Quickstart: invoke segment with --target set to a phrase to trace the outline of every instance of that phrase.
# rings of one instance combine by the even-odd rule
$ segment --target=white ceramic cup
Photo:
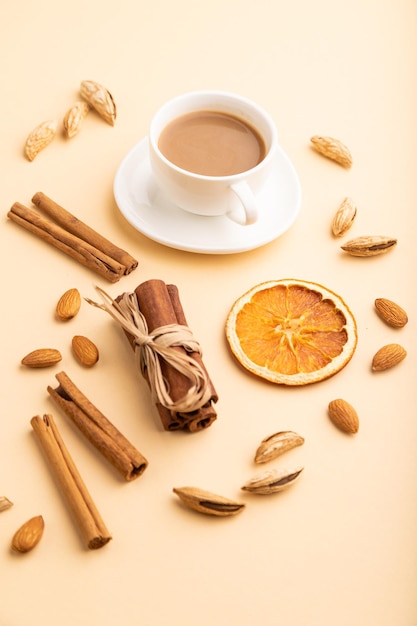
[[[169,101],[156,112],[150,124],[149,139],[149,154],[152,171],[158,185],[171,202],[184,210],[198,215],[211,216],[225,215],[239,224],[246,225],[256,222],[260,210],[256,196],[270,173],[278,142],[276,128],[270,116],[257,104],[241,96],[221,91],[198,91],[184,94]],[[168,124],[178,117],[195,111],[215,111],[230,114],[241,119],[257,130],[263,138],[266,149],[265,157],[255,167],[237,174],[226,176],[212,176],[197,174],[179,167],[167,159],[158,147],[158,141],[161,133]]]

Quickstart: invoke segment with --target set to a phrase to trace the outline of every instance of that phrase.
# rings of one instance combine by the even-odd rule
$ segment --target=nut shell
[[[66,113],[63,120],[64,133],[67,138],[71,138],[75,136],[81,129],[84,120],[90,109],[89,103],[82,101],[77,101]]]
[[[245,508],[245,504],[240,503],[220,495],[196,487],[186,486],[185,487],[173,488],[173,492],[177,495],[184,504],[193,510],[210,515],[221,517],[231,516],[240,513]]]
[[[303,467],[299,467],[291,469],[279,468],[277,467],[259,474],[248,481],[241,487],[242,490],[253,494],[266,495],[274,494],[282,491],[294,484],[303,470]]]
[[[348,197],[346,197],[341,204],[338,209],[334,217],[332,224],[332,232],[334,236],[339,237],[343,236],[350,228],[352,225],[356,216],[357,209],[352,199]]]
[[[376,236],[362,236],[352,239],[341,246],[341,249],[353,256],[362,257],[369,257],[384,254],[393,249],[397,244],[397,239],[391,237],[378,235]]]
[[[7,510],[13,506],[13,503],[5,496],[0,496],[0,512]]]
[[[103,85],[91,80],[85,80],[81,82],[80,93],[81,95],[91,107],[95,109],[100,116],[110,125],[114,126],[117,114],[116,105],[110,92]]]
[[[291,450],[291,449],[304,443],[304,438],[296,432],[290,431],[280,431],[263,439],[261,443],[256,450],[254,459],[255,463],[265,463],[276,458],[285,452]]]
[[[350,152],[346,145],[339,140],[332,137],[315,135],[316,136],[311,137],[311,142],[318,153],[338,163],[346,168],[351,168],[353,160]]]
[[[26,157],[32,162],[38,153],[51,143],[55,136],[57,127],[57,120],[49,120],[40,124],[35,128],[31,132],[27,137],[24,149]]]

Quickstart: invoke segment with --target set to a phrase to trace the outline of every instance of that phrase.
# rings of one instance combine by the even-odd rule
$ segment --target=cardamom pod
[[[250,480],[242,486],[242,490],[256,494],[267,495],[279,492],[291,486],[298,478],[303,470],[303,467],[290,470],[276,468],[258,475]]]
[[[304,443],[304,438],[295,432],[291,431],[280,431],[268,437],[264,438],[255,453],[255,463],[264,463],[274,459],[285,452]]]
[[[202,513],[218,516],[229,516],[234,515],[242,511],[246,504],[239,503],[219,495],[194,487],[183,487],[181,488],[174,488],[173,491],[181,500],[186,505],[190,508]]]
[[[364,257],[374,256],[385,253],[397,245],[397,239],[384,236],[362,236],[351,240],[341,246],[341,249],[353,256]]]

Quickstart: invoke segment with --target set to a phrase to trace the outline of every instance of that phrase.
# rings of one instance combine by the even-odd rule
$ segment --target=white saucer
[[[131,225],[152,240],[176,249],[209,254],[230,254],[254,249],[272,241],[290,228],[299,213],[301,202],[301,188],[297,174],[292,164],[284,152],[279,149],[275,160],[274,169],[258,196],[261,209],[257,223],[243,227],[224,216],[214,217],[198,216],[184,211],[169,201],[153,180],[148,155],[148,141],[146,137],[133,147],[120,164],[114,180],[114,196],[120,211]]]

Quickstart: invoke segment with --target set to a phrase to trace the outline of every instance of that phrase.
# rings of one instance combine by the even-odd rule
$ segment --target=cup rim
[[[276,149],[278,142],[278,133],[274,121],[268,112],[261,106],[254,101],[246,97],[236,93],[222,90],[198,90],[183,93],[170,99],[158,108],[151,120],[148,138],[153,150],[164,164],[173,170],[196,180],[219,181],[237,181],[251,174],[264,167],[275,155]],[[164,156],[158,146],[157,140],[159,136],[155,138],[154,128],[160,115],[163,114],[164,110],[176,103],[189,97],[204,97],[213,95],[235,99],[246,105],[254,110],[263,117],[266,121],[271,133],[271,139],[269,148],[264,158],[257,164],[251,168],[231,175],[213,176],[196,173],[178,166]]]

